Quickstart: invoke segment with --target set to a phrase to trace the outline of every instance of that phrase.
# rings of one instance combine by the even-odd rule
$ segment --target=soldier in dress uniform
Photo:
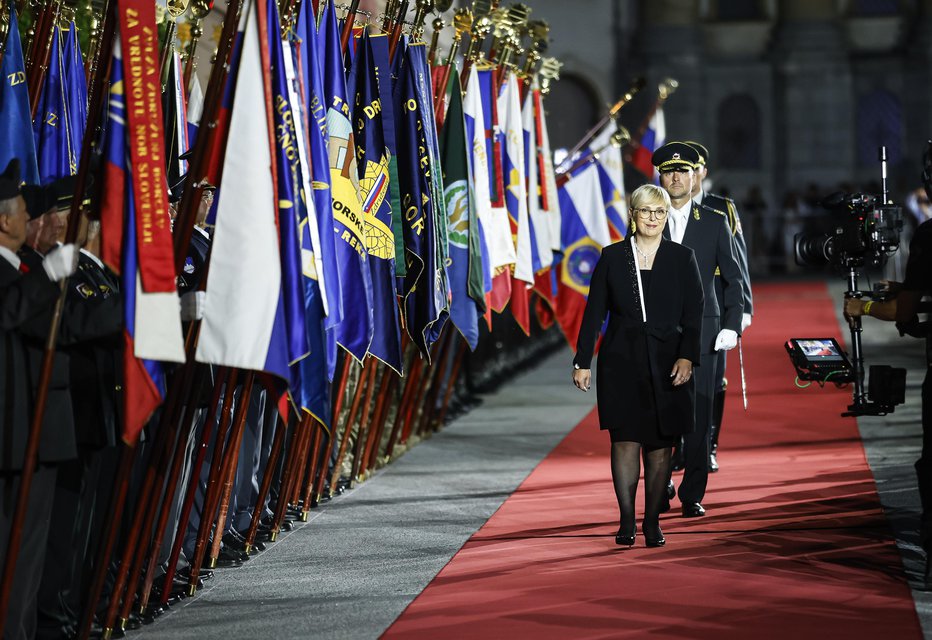
[[[705,146],[693,141],[685,141],[699,153],[699,165],[696,171],[697,176],[692,192],[694,201],[705,205],[720,212],[725,216],[732,234],[735,252],[741,272],[744,307],[741,328],[742,333],[750,326],[753,312],[753,300],[749,275],[747,246],[743,234],[740,218],[735,203],[732,199],[704,191],[702,184],[708,175],[709,153]],[[711,472],[718,471],[717,451],[723,416],[727,383],[725,372],[727,362],[726,351],[720,351],[718,357],[713,405],[713,419],[710,435],[711,441],[710,446],[709,467]],[[723,305],[723,289],[718,273],[714,283],[720,307]]]
[[[696,368],[696,429],[684,439],[685,472],[678,491],[684,517],[704,516],[705,510],[701,503],[704,497],[708,480],[709,434],[712,418],[712,402],[714,391],[716,352],[735,348],[740,330],[743,307],[740,268],[734,252],[732,236],[724,216],[719,212],[693,200],[692,195],[700,155],[692,147],[680,142],[670,142],[654,151],[652,162],[660,174],[660,185],[670,194],[671,206],[664,234],[674,241],[692,248],[698,264],[705,298],[703,320],[700,366]],[[716,272],[721,274],[724,306],[720,306],[713,292]]]
[[[35,400],[35,385],[38,375],[32,339],[37,335],[44,339],[60,289],[56,283],[74,272],[77,252],[73,244],[59,247],[43,258],[26,260],[18,254],[25,242],[30,215],[20,189],[19,161],[14,158],[0,175],[0,334],[0,361],[3,367],[0,377],[0,485],[0,548],[6,549],[11,532]],[[16,566],[4,630],[4,639],[34,638],[36,631],[36,601],[45,558],[58,464],[75,456],[74,431],[70,416],[70,400],[53,392],[65,373],[57,367],[53,374],[38,452],[38,464],[32,478],[22,531],[23,536],[16,560]],[[62,409],[58,405],[63,399],[67,404]]]

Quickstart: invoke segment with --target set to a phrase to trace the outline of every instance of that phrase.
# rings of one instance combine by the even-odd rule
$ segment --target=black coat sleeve
[[[723,286],[724,309],[721,310],[721,328],[732,330],[740,334],[742,314],[744,310],[741,271],[734,250],[734,242],[726,222],[722,217],[718,233],[716,255]]]
[[[704,299],[702,283],[696,259],[693,252],[689,251],[687,265],[678,271],[682,276],[681,285],[684,291],[682,312],[680,322],[683,331],[680,339],[679,352],[679,358],[685,358],[697,365],[700,363],[701,345],[701,333],[704,305]]]
[[[744,308],[743,313],[753,315],[753,297],[750,280],[747,252],[747,247],[742,233],[737,233],[735,237],[736,252],[739,257],[739,264],[742,269],[742,280],[743,300]]]
[[[5,331],[22,328],[31,318],[51,311],[54,306],[60,291],[60,286],[50,280],[44,270],[40,267],[14,279],[0,289],[0,329]]]
[[[595,267],[590,283],[589,294],[578,336],[574,364],[583,369],[590,369],[596,342],[607,313],[608,295],[608,270],[606,253],[604,249]]]
[[[57,339],[57,346],[70,346],[85,341],[109,336],[122,331],[122,299],[120,295],[115,294],[105,298],[98,294],[86,299],[76,293],[76,287],[83,283],[82,274],[77,273],[66,281],[68,290],[62,312]],[[22,328],[23,334],[36,340],[45,341],[51,323],[54,306],[49,306],[35,320]]]
[[[74,293],[75,289],[73,285],[67,297],[59,333],[59,345],[70,345],[89,340],[110,336],[121,332],[123,324],[123,310],[122,297],[116,293],[105,298],[99,297],[85,299]]]

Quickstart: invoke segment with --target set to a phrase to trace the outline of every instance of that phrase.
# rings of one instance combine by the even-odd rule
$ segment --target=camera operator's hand
[[[895,296],[899,294],[902,289],[902,283],[900,282],[888,280],[882,280],[877,284],[879,285],[878,289],[886,296]]]
[[[742,335],[746,330],[746,329],[750,327],[752,323],[752,318],[751,314],[747,313],[742,313],[741,330]]]
[[[735,331],[728,329],[722,329],[719,333],[715,341],[714,350],[719,351],[723,350],[725,351],[733,349],[737,346],[738,335]]]
[[[864,315],[864,311],[865,301],[858,298],[846,298],[844,306],[844,315],[846,319],[857,318]]]

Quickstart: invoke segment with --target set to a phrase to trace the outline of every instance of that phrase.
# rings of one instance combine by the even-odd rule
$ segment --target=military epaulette
[[[700,217],[700,213],[717,214],[723,216],[727,215],[725,213],[710,206],[703,203],[698,203],[694,202],[693,213],[693,217],[698,220]]]
[[[719,199],[728,203],[735,206],[735,201],[729,197],[711,193],[707,193],[706,196],[714,198]]]
[[[733,199],[715,194],[707,193],[705,197],[720,201],[724,203],[726,211],[714,209],[725,216],[733,236],[737,233],[741,232],[740,221],[738,217],[736,205]]]

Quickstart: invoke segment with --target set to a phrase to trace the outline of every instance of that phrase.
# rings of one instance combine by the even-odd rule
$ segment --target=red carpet
[[[721,445],[721,471],[711,477],[706,517],[689,520],[678,517],[678,501],[662,521],[667,547],[647,550],[639,533],[635,548],[616,548],[617,511],[610,479],[607,434],[599,432],[594,412],[577,426],[457,554],[387,631],[386,638],[619,638],[921,638],[919,624],[892,535],[885,522],[854,419],[838,416],[851,399],[847,389],[797,389],[783,343],[788,337],[839,336],[833,305],[823,284],[759,285],[755,290],[756,316],[744,344],[750,412],[742,411],[737,356],[728,358],[731,386]]]

